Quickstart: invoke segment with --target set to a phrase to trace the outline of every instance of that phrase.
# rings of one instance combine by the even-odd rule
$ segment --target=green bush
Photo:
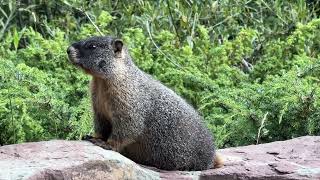
[[[217,1],[136,1],[128,4],[124,1],[115,1],[104,0],[79,2],[74,0],[44,1],[32,0],[27,4],[22,1],[0,2],[0,82],[0,143],[5,144],[61,138],[66,139],[79,139],[85,134],[92,132],[92,116],[88,84],[91,78],[69,63],[65,51],[70,43],[90,36],[102,34],[111,34],[124,39],[136,64],[144,71],[151,74],[182,96],[202,114],[209,128],[214,135],[218,147],[226,147],[283,140],[305,135],[320,135],[320,90],[319,86],[320,68],[319,60],[320,34],[319,3],[301,0],[292,2],[280,1],[266,2],[262,0],[252,1],[237,1],[233,0]]]

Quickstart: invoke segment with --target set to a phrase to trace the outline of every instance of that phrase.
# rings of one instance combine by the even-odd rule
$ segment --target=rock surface
[[[0,180],[23,179],[46,179],[50,180],[57,179],[115,179],[202,179],[213,179],[217,180],[228,179],[306,179],[320,179],[320,136],[307,136],[286,141],[282,141],[265,144],[231,148],[219,150],[219,153],[225,158],[225,167],[203,171],[186,172],[176,171],[163,171],[150,167],[141,166],[124,157],[118,153],[106,150],[84,141],[68,141],[58,140],[10,145],[0,147]]]

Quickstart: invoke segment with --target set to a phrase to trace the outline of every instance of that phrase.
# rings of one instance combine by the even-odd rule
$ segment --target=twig
[[[16,129],[13,116],[12,102],[11,98],[11,94],[10,93],[9,100],[10,111],[11,117],[11,121],[13,128],[13,134],[14,132],[13,138],[13,142],[16,143]]]
[[[103,36],[104,35],[97,26],[92,20],[88,14],[87,12],[82,11],[86,16],[92,24],[100,34],[101,35]]]
[[[235,14],[227,17],[225,19],[216,24],[211,27],[212,29],[222,24],[231,18],[235,17],[236,16],[240,14],[238,13]]]
[[[241,65],[242,64],[243,65],[243,69],[245,73],[250,73],[253,69],[253,65],[245,60],[246,59],[242,59]]]
[[[148,33],[149,37],[151,41],[160,53],[173,64],[177,67],[181,69],[181,66],[177,63],[170,59],[158,46],[155,42],[152,37],[152,33],[151,35],[148,19],[146,22],[146,26]]]
[[[171,8],[168,0],[166,0],[167,5],[170,17],[172,23],[177,37],[178,37],[179,41],[181,41],[180,37],[178,33],[177,28],[174,22],[173,17],[171,10]]]
[[[90,22],[95,28],[99,33],[99,34],[103,36],[104,35],[100,30],[97,25],[96,25],[90,17],[88,13],[83,9],[85,8],[81,8],[75,7],[69,4],[68,2],[64,1],[63,2],[64,4],[72,8],[77,10],[82,13],[86,15],[86,16],[89,20]]]
[[[194,36],[195,29],[196,21],[197,17],[198,19],[198,15],[197,11],[194,15],[193,25],[192,26],[191,36],[193,39]]]
[[[5,32],[8,27],[10,22],[13,18],[15,14],[15,10],[11,10],[13,11],[10,11],[10,13],[7,19],[5,25],[4,23],[2,30],[1,28],[0,37],[0,41],[3,37]],[[4,13],[3,11],[2,13]]]

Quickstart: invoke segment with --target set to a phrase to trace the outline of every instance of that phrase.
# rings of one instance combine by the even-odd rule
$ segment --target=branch
[[[104,35],[100,30],[98,27],[92,20],[88,14],[88,13],[83,11],[83,13],[84,13],[91,23],[96,29],[100,34],[101,35],[103,36]]]
[[[11,9],[9,16],[8,16],[6,21],[5,24],[4,23],[2,30],[1,28],[0,37],[0,41],[3,37],[5,32],[8,27],[10,22],[13,18],[15,15],[15,9],[13,9],[12,11]],[[0,8],[2,11],[3,14],[4,12],[4,11]]]
[[[242,63],[244,72],[248,73],[252,71],[253,69],[253,65],[245,60],[246,59],[242,59],[241,65]]]
[[[167,59],[173,64],[180,69],[181,69],[181,66],[177,63],[169,58],[158,46],[154,41],[152,37],[152,35],[150,31],[149,23],[150,22],[146,21],[146,26],[148,33],[149,37],[151,41],[159,52]]]
[[[169,2],[170,1],[166,0],[167,5],[170,17],[172,23],[177,37],[178,37],[179,41],[180,43],[181,41],[181,40],[178,33],[177,28],[173,20],[173,17]]]

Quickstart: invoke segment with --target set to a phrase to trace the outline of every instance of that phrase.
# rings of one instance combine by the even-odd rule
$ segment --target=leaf
[[[16,29],[17,28],[14,28],[13,33],[13,42],[15,49],[16,50],[17,50],[20,38],[20,37]]]
[[[5,11],[0,7],[0,10],[5,17],[8,18],[8,17]]]

